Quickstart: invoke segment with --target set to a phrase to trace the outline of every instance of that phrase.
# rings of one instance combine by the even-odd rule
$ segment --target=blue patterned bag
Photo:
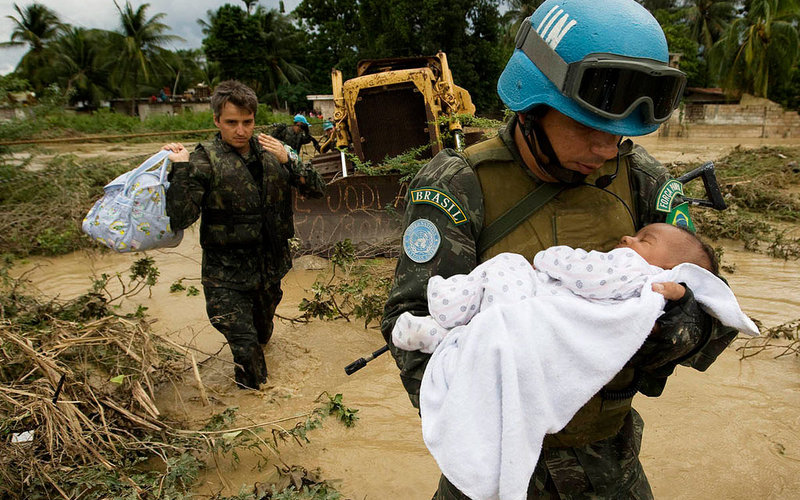
[[[135,169],[119,176],[104,187],[104,196],[96,202],[82,222],[82,230],[96,241],[119,253],[141,251],[158,248],[176,247],[181,241],[184,231],[172,232],[169,219],[166,213],[166,193],[169,183],[166,179],[169,162],[167,158],[169,151],[159,151]]]

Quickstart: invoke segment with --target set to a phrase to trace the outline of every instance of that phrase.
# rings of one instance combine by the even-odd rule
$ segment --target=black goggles
[[[567,64],[532,27],[527,19],[517,34],[516,45],[563,94],[591,112],[608,119],[623,119],[642,104],[646,104],[645,120],[649,123],[661,123],[667,120],[678,106],[686,84],[686,75],[679,70],[656,60],[600,53],[587,55],[582,60]]]

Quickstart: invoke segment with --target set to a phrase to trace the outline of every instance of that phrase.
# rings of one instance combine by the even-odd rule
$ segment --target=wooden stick
[[[121,407],[111,400],[107,398],[101,401],[101,402],[110,408],[118,412],[133,422],[148,428],[152,430],[158,431],[162,431],[162,428],[149,421],[130,412]]]
[[[201,378],[194,353],[190,352],[186,351],[190,355],[194,376],[197,382],[200,393],[201,399],[203,406],[209,406],[210,403],[206,393],[204,385]]]

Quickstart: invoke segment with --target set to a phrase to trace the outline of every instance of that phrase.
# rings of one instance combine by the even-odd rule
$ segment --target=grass
[[[214,124],[211,110],[200,112],[188,110],[176,115],[150,115],[143,122],[137,117],[113,112],[107,109],[101,109],[89,114],[76,114],[57,109],[48,108],[44,110],[33,110],[33,118],[12,120],[0,123],[0,141],[10,141],[15,139],[77,137],[88,135],[113,135],[168,131],[214,129]],[[291,123],[292,116],[281,113],[273,113],[266,105],[260,104],[256,116],[256,125],[264,126],[276,123]]]

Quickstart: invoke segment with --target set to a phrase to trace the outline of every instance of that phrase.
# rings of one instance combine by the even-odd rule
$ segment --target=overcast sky
[[[150,3],[145,15],[148,19],[158,13],[167,14],[161,21],[172,28],[170,33],[182,37],[185,42],[176,42],[172,48],[201,48],[202,34],[196,19],[207,19],[206,12],[228,3],[244,6],[242,0],[151,0],[147,2],[139,0],[130,0],[135,10],[142,3]],[[63,22],[79,27],[115,30],[119,29],[119,14],[112,0],[37,0],[55,12]],[[8,41],[14,24],[7,16],[20,17],[14,8],[15,3],[22,9],[34,2],[33,0],[0,0],[0,41]],[[0,48],[0,74],[5,75],[14,69],[27,49],[15,48]],[[267,8],[278,8],[279,0],[260,0],[259,4]],[[286,11],[290,12],[299,4],[301,0],[284,0]],[[121,7],[126,0],[118,0]]]

